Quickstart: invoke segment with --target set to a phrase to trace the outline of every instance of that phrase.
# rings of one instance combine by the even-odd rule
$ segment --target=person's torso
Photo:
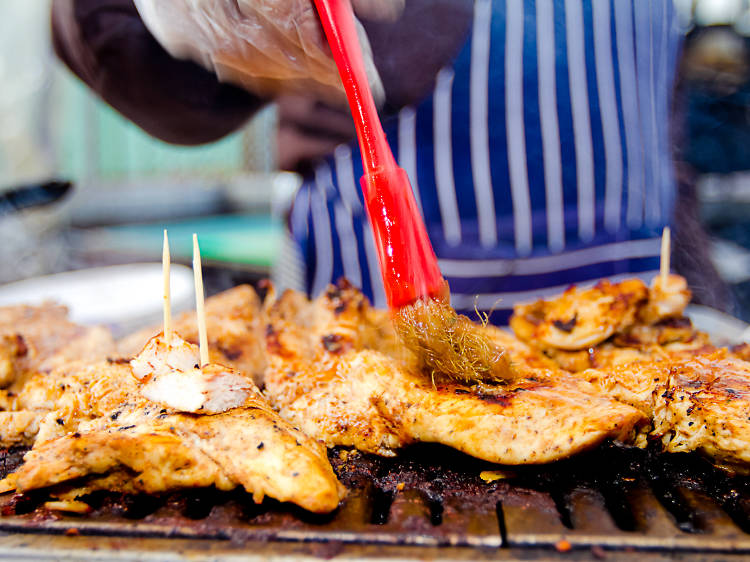
[[[592,0],[475,0],[470,34],[454,63],[439,70],[432,93],[418,105],[405,108],[384,126],[398,163],[408,172],[444,276],[449,280],[454,308],[465,311],[494,309],[493,322],[504,322],[512,305],[536,295],[557,291],[572,283],[633,274],[649,276],[658,268],[659,234],[671,218],[675,192],[669,140],[670,97],[679,41],[671,0],[604,1]],[[344,275],[381,306],[385,305],[380,275],[359,188],[362,170],[358,148],[353,144],[337,147],[335,154],[321,162],[300,190],[290,216],[291,239],[303,264],[296,279],[280,280],[315,295]]]

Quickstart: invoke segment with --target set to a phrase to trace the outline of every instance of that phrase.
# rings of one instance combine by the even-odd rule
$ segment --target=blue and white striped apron
[[[453,305],[458,311],[493,310],[492,322],[505,323],[513,304],[563,290],[567,285],[605,277],[650,276],[658,269],[660,230],[671,221],[676,190],[671,161],[669,126],[671,92],[681,36],[671,0],[475,0],[472,32],[453,66],[440,70],[432,95],[418,106],[403,108],[397,118],[384,125],[396,158],[409,175],[443,273],[450,285]],[[290,214],[288,245],[279,265],[280,283],[315,295],[343,275],[362,288],[378,307],[386,304],[370,228],[364,211],[359,186],[362,169],[358,148],[354,144],[339,147],[300,188]]]

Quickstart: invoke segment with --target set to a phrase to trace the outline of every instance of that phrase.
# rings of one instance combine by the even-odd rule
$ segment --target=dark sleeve
[[[174,59],[157,42],[142,22],[132,0],[54,0],[52,8],[52,34],[55,51],[68,67],[103,99],[127,118],[155,137],[174,144],[193,145],[215,141],[238,129],[265,101],[237,87],[220,83],[212,73],[191,62]]]
[[[374,60],[380,74],[386,93],[386,103],[382,111],[388,115],[404,106],[421,102],[434,88],[436,77],[441,68],[451,65],[467,41],[473,17],[473,0],[406,0],[403,16],[393,23],[362,20],[372,47]]]

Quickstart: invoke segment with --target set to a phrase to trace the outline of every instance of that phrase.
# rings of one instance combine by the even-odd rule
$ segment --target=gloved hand
[[[173,57],[192,60],[215,72],[221,80],[235,84],[261,95],[271,95],[283,92],[313,91],[329,100],[343,101],[343,89],[312,0],[134,0],[141,18],[154,36]],[[400,15],[405,0],[351,0],[356,15],[369,19],[394,20]],[[367,72],[376,100],[384,99],[383,86],[374,64],[368,39],[361,24],[357,22]]]

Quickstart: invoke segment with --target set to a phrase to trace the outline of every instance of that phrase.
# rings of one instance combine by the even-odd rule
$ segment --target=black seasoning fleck
[[[117,420],[121,412],[117,411],[118,412],[114,412],[110,417],[112,421]]]
[[[137,427],[134,425],[127,425],[129,426],[125,426],[118,428],[118,431],[123,431]]]
[[[108,364],[126,364],[130,362],[130,359],[121,357],[117,358],[108,357],[106,360]]]
[[[223,355],[229,360],[235,360],[242,356],[242,349],[230,349],[221,347],[220,350]]]
[[[327,334],[322,339],[322,344],[326,350],[332,353],[336,353],[342,350],[343,345],[342,342],[342,336],[338,334]]]
[[[557,320],[553,321],[553,325],[559,330],[568,333],[572,332],[576,325],[577,321],[577,313],[569,320],[565,321]]]
[[[64,420],[62,418],[58,418],[55,420],[58,425],[64,425]]]
[[[79,432],[75,432],[72,436],[73,438],[77,438],[76,439],[81,437],[81,434]]]
[[[333,286],[331,286],[327,289],[326,293],[326,297],[330,300],[334,300],[340,298],[341,294],[341,289],[337,287]]]
[[[262,442],[260,442],[257,447],[258,450],[260,450],[264,448],[264,443]]]
[[[21,357],[25,357],[28,353],[28,346],[27,346],[23,336],[20,334],[15,334],[16,344],[17,349],[16,352],[16,356]]]

